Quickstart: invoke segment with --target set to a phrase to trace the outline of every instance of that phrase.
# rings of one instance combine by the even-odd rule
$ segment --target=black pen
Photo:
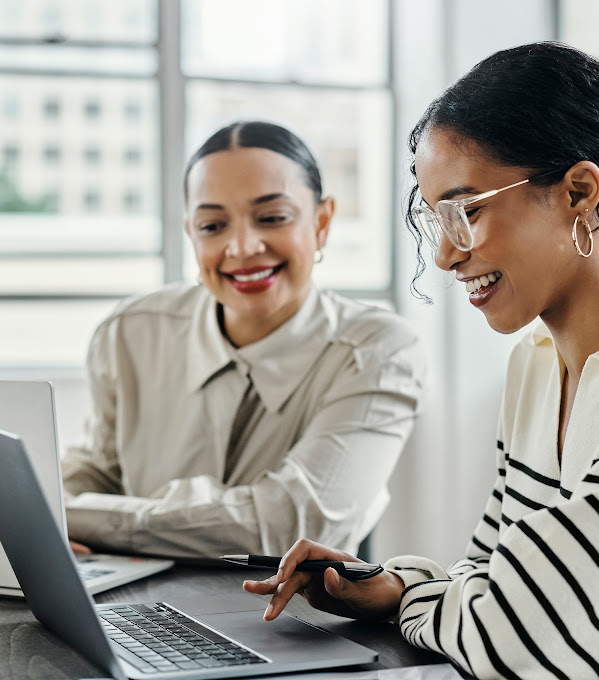
[[[362,562],[351,562],[324,560],[307,560],[296,564],[296,571],[303,571],[324,572],[328,567],[332,567],[343,577],[349,580],[356,581],[370,578],[382,572],[384,568],[379,564],[374,564]],[[280,562],[282,558],[275,556],[251,555],[223,555],[220,559],[233,563],[251,567],[264,567],[278,570]]]

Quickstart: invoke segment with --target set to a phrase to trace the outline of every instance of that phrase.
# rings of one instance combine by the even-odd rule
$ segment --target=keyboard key
[[[194,650],[186,653],[191,658],[209,658],[208,654],[200,650]]]
[[[154,663],[153,664],[154,667],[160,670],[167,670],[176,669],[177,666],[175,664],[165,660],[161,660],[163,661],[158,661]]]
[[[147,613],[153,613],[154,611],[153,609],[145,605],[141,604],[135,604],[130,606],[130,608],[136,612]]]
[[[209,668],[223,666],[225,665],[225,662],[218,659],[212,658],[205,659],[197,659],[198,663],[203,667]]]
[[[186,660],[188,661],[183,661],[177,662],[176,666],[181,669],[188,670],[192,669],[201,668],[202,664],[192,660]]]

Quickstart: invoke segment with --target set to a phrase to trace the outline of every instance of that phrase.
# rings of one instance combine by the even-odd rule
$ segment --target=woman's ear
[[[569,196],[570,206],[579,214],[587,212],[592,215],[599,204],[599,167],[594,163],[590,161],[580,161],[574,165],[565,173],[564,178]]]
[[[316,234],[318,247],[319,249],[323,248],[326,243],[329,229],[335,208],[335,200],[331,197],[325,197],[320,202],[316,210]]]

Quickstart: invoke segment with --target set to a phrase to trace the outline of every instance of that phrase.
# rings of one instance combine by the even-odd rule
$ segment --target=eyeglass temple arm
[[[511,188],[521,185],[530,181],[529,179],[525,179],[502,188],[501,189],[491,190],[470,198],[463,199],[460,203],[463,207],[492,196],[496,195],[496,194]]]

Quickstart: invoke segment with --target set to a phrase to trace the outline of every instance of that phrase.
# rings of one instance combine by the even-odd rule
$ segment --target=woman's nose
[[[470,251],[464,251],[456,248],[446,234],[442,231],[439,242],[434,254],[435,265],[442,270],[449,271],[453,270],[457,264],[469,258],[470,254]]]
[[[231,235],[226,248],[226,255],[232,257],[244,258],[249,257],[265,252],[265,246],[260,233],[249,224],[236,224],[231,231]]]

